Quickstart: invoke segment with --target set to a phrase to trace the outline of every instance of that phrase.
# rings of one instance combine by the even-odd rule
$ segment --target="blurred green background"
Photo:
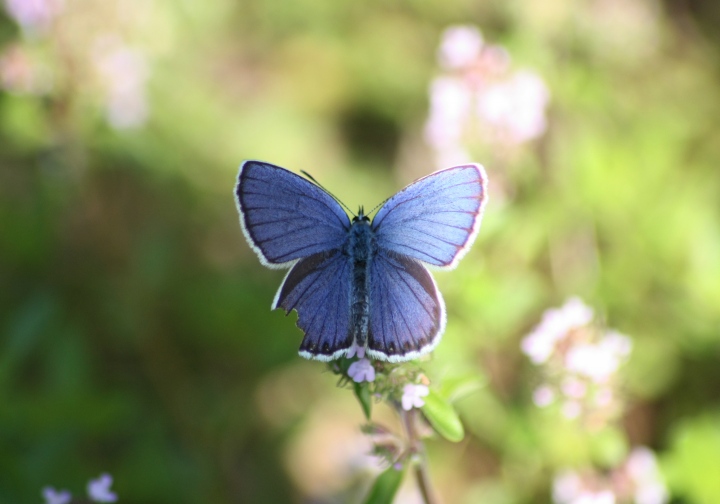
[[[5,0],[0,30],[0,503],[39,503],[46,484],[82,494],[86,481],[107,470],[123,503],[357,502],[369,475],[358,427],[364,418],[356,402],[320,364],[297,357],[301,335],[290,318],[268,309],[283,273],[263,269],[241,235],[232,192],[238,165],[248,157],[311,173],[352,208],[374,206],[417,177],[438,168],[423,138],[431,80],[441,72],[435,56],[443,29],[452,24],[477,25],[487,41],[506,47],[515,68],[531,68],[544,80],[550,95],[545,135],[514,148],[466,138],[475,160],[485,165],[491,181],[490,200],[477,243],[455,272],[435,274],[449,307],[448,330],[427,372],[433,378],[461,369],[484,374],[487,386],[457,404],[469,435],[462,443],[429,442],[431,473],[446,502],[498,504],[551,502],[552,476],[563,467],[609,467],[636,444],[654,448],[674,503],[720,503],[720,35],[720,9],[714,0],[405,1],[55,0]],[[594,306],[608,325],[633,338],[634,349],[623,375],[624,412],[602,434],[554,420],[531,403],[538,372],[518,347],[546,309],[575,294]]]

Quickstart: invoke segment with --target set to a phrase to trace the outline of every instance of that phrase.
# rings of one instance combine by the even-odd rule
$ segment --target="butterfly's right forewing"
[[[478,231],[484,207],[487,201],[487,179],[483,167],[476,164],[469,164],[435,172],[409,185],[387,201],[377,213],[372,223],[379,247],[414,258],[431,265],[448,269],[453,268],[472,244]]]
[[[240,169],[235,194],[242,228],[249,243],[264,265],[273,268],[283,268],[291,266],[294,261],[314,254],[340,248],[346,238],[350,222],[345,212],[328,193],[292,172],[270,164],[256,161],[245,161]]]

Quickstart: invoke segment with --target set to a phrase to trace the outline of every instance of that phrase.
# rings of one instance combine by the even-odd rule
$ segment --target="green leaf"
[[[460,442],[464,437],[464,428],[457,413],[451,404],[440,396],[438,393],[431,389],[428,395],[424,399],[425,404],[421,409],[433,428],[442,436],[452,442]]]
[[[471,373],[443,379],[438,391],[440,395],[449,401],[453,402],[481,389],[486,384],[486,380],[482,375],[475,373]]]
[[[372,399],[368,382],[359,383],[353,382],[355,395],[358,399],[360,403],[364,413],[367,419],[370,420],[371,416],[372,403]]]
[[[397,470],[392,466],[380,474],[373,485],[367,498],[364,504],[391,504],[400,486],[404,474],[404,470]]]

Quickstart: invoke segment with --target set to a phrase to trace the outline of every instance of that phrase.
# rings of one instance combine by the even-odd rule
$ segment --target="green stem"
[[[438,500],[432,488],[427,465],[427,459],[424,444],[418,434],[416,426],[416,409],[414,408],[409,411],[400,410],[408,436],[410,452],[413,454],[414,470],[419,490],[425,504],[438,504]]]

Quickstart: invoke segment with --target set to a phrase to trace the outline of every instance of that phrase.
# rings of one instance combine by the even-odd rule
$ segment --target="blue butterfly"
[[[470,164],[442,170],[415,181],[386,201],[372,221],[361,210],[351,220],[335,199],[322,188],[283,168],[264,162],[249,160],[241,164],[235,193],[242,231],[263,265],[270,268],[289,269],[272,303],[272,309],[297,310],[297,325],[305,334],[298,353],[305,358],[329,361],[344,356],[352,349],[365,351],[371,358],[395,362],[414,359],[433,350],[440,340],[446,326],[446,312],[443,299],[432,276],[423,263],[443,269],[453,269],[475,240],[487,198],[487,177],[481,165]]]

